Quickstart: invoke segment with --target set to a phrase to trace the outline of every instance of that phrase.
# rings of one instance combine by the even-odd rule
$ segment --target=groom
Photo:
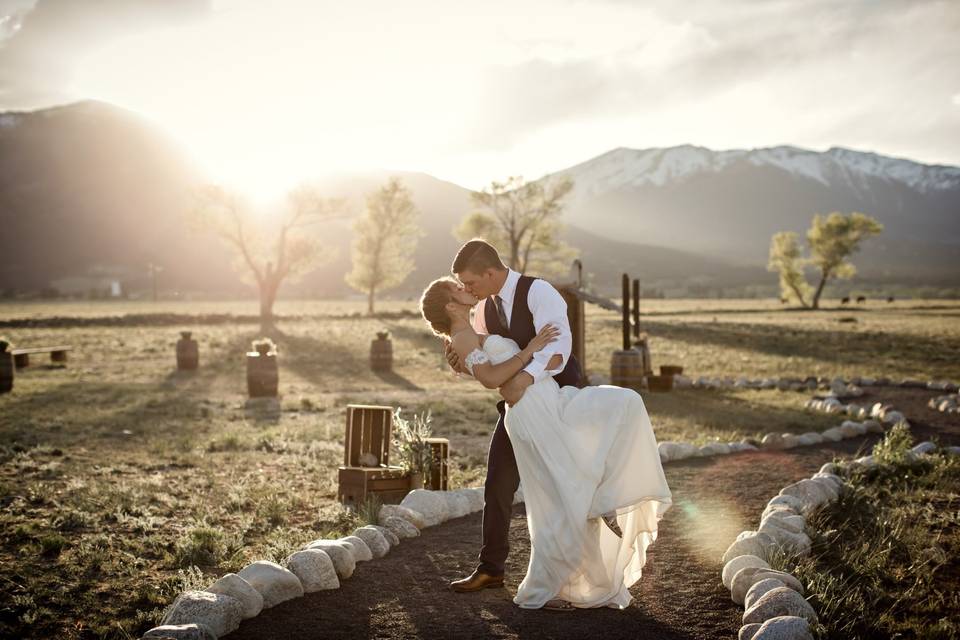
[[[560,386],[581,386],[580,365],[571,354],[572,340],[565,302],[557,290],[546,281],[522,275],[504,265],[496,249],[484,240],[475,239],[463,244],[450,269],[468,292],[480,300],[474,310],[473,327],[479,334],[495,334],[512,339],[523,349],[544,325],[550,324],[560,330],[559,338],[535,354],[529,365],[499,389],[503,400],[497,403],[499,418],[489,446],[485,485],[481,548],[478,568],[469,576],[451,583],[451,588],[458,592],[471,592],[503,585],[504,568],[509,549],[509,526],[514,495],[519,485],[519,475],[512,446],[504,425],[505,403],[516,404],[528,386],[551,375]],[[448,343],[445,356],[453,369],[464,372],[458,357]]]

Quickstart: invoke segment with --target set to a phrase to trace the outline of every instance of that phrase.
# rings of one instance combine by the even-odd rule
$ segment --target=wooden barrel
[[[643,385],[644,375],[642,354],[634,349],[613,351],[611,365],[611,384],[640,391]]]
[[[194,370],[198,368],[199,353],[197,341],[191,337],[192,333],[184,330],[181,334],[181,338],[176,345],[176,357],[178,370]]]
[[[268,352],[266,347],[257,352],[247,352],[247,376],[248,392],[250,397],[276,397],[278,393],[278,375],[277,352]]]
[[[672,390],[673,386],[673,375],[652,375],[647,377],[648,390],[656,392],[667,392]]]
[[[683,367],[676,365],[662,365],[659,367],[661,376],[671,376],[681,375],[683,371]]]
[[[378,337],[371,341],[370,354],[370,366],[373,371],[386,371],[388,372],[392,370],[392,343],[387,333],[378,333]]]
[[[0,393],[7,393],[12,391],[15,371],[14,361],[12,353],[3,350],[0,354]]]

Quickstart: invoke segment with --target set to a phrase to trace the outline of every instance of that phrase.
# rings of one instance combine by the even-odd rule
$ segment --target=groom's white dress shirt
[[[545,325],[550,324],[559,329],[560,333],[555,340],[540,351],[535,353],[532,360],[524,369],[537,382],[561,372],[569,359],[572,348],[572,337],[567,314],[567,305],[557,290],[543,279],[535,279],[529,289],[527,301],[528,307],[532,314],[535,331],[539,332]],[[503,310],[508,322],[512,321],[512,312],[517,285],[520,277],[519,273],[510,268],[505,282],[498,294],[502,301]],[[488,334],[485,318],[485,305],[488,298],[479,301],[474,310],[473,327],[478,334]],[[548,362],[555,353],[561,355],[562,361],[558,368],[547,369]]]

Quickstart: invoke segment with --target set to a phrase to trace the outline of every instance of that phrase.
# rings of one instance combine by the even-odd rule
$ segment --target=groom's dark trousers
[[[509,551],[509,529],[514,495],[519,485],[519,474],[513,450],[504,424],[505,404],[502,399],[497,405],[499,416],[489,447],[485,485],[481,548],[478,568],[481,572],[495,576],[502,576]],[[493,299],[488,299],[484,305],[484,317],[488,332],[512,339],[524,349],[536,334],[533,317],[528,305],[528,296],[531,285],[535,279],[527,276],[520,276],[514,297],[509,329],[503,326],[498,317]],[[554,378],[560,386],[582,386],[580,367],[576,359],[571,355],[564,369]]]

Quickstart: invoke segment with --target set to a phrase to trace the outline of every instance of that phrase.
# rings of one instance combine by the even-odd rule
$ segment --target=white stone
[[[871,419],[869,420],[865,420],[863,423],[867,433],[872,433],[883,434],[884,432],[883,426],[876,420]]]
[[[466,496],[470,504],[470,511],[475,512],[483,510],[485,502],[484,495],[484,487],[472,487],[459,490],[459,492]]]
[[[769,568],[769,564],[763,559],[754,555],[743,555],[730,559],[724,566],[722,570],[722,581],[725,587],[730,589],[733,577],[740,569],[748,567],[765,568]]]
[[[945,449],[945,451],[950,455],[960,455],[960,446],[950,446]]]
[[[868,455],[854,460],[854,463],[867,467],[872,467],[877,465],[876,461],[872,455]]]
[[[206,591],[186,591],[177,597],[170,609],[161,621],[161,625],[185,625],[192,624],[205,625],[217,637],[228,634],[238,628],[243,617],[244,606],[240,601],[228,595],[211,593]]]
[[[753,583],[748,590],[744,598],[744,605],[747,610],[763,595],[768,591],[774,588],[781,587],[786,587],[782,580],[774,578],[766,578]]]
[[[244,567],[238,574],[259,592],[263,596],[264,608],[269,608],[288,600],[303,596],[303,587],[298,577],[287,569],[273,562],[261,560]]]
[[[830,499],[830,494],[818,483],[805,479],[787,486],[781,490],[780,495],[790,495],[797,498],[804,503],[803,511],[808,511],[825,503]]]
[[[471,504],[469,499],[461,493],[445,491],[439,492],[446,502],[447,508],[447,519],[453,519],[463,517],[471,513]]]
[[[810,630],[809,622],[804,617],[790,616],[776,616],[763,623],[750,640],[813,640],[813,636]]]
[[[340,579],[347,579],[351,577],[355,571],[356,563],[352,547],[348,544],[339,540],[334,540],[320,539],[312,542],[307,545],[306,549],[319,549],[324,551],[329,557],[333,564],[335,571]],[[408,521],[400,519],[409,526],[415,528]]]
[[[824,463],[821,467],[819,471],[821,473],[836,473],[837,469],[837,464],[830,462]]]
[[[781,433],[768,433],[761,439],[761,448],[766,449],[782,449],[785,447],[785,443]]]
[[[324,590],[338,589],[340,585],[334,565],[331,558],[324,549],[312,548],[293,553],[285,561],[287,568],[298,577],[305,593],[314,592]]]
[[[799,443],[805,446],[815,445],[822,443],[823,439],[819,433],[811,432],[807,432],[796,437]]]
[[[778,579],[790,588],[802,593],[803,587],[796,578],[790,574],[777,570],[766,568],[745,567],[734,574],[730,588],[732,601],[739,605],[744,604],[746,594],[753,584],[768,578]]]
[[[353,536],[360,538],[370,550],[374,558],[380,558],[386,556],[390,549],[390,545],[381,532],[374,528],[369,526],[365,526],[357,529],[353,532]]]
[[[380,525],[368,525],[379,531],[384,537],[390,545],[391,549],[396,546],[399,545],[400,541],[399,537],[392,531],[388,528]]]
[[[439,492],[421,489],[415,489],[406,495],[400,505],[409,508],[422,514],[426,526],[435,526],[449,519],[448,509],[446,500],[441,496]]]
[[[784,616],[795,616],[804,618],[811,623],[817,623],[817,617],[816,613],[807,601],[798,592],[786,587],[779,587],[770,590],[758,599],[751,608],[745,611],[742,620],[744,624],[759,622],[765,622],[775,617]]]
[[[887,411],[882,415],[881,419],[883,423],[891,425],[895,425],[901,422],[908,422],[905,416],[901,412],[897,411]]]
[[[929,441],[925,441],[915,446],[911,449],[915,454],[922,455],[931,453],[935,451],[937,447],[934,443]]]
[[[741,555],[753,555],[768,561],[771,552],[776,548],[777,544],[772,537],[767,534],[759,532],[743,532],[727,549],[722,557],[724,564],[734,558]]]
[[[838,427],[833,427],[822,432],[821,435],[825,441],[838,442],[844,438],[844,437],[841,431]]]
[[[383,525],[388,518],[395,517],[399,517],[405,519],[410,522],[419,529],[421,529],[427,526],[423,515],[415,510],[399,505],[383,505],[380,510],[378,516],[378,521]]]
[[[742,626],[739,630],[738,635],[738,640],[752,640],[754,636],[759,629],[762,625],[758,623],[754,623]]]
[[[763,522],[758,530],[771,536],[784,551],[792,555],[804,556],[809,554],[812,544],[810,538],[804,533],[798,533],[790,531],[780,526],[780,522],[769,518]]]
[[[373,560],[373,553],[365,541],[357,536],[351,535],[338,540],[349,546],[357,563]]]
[[[411,523],[407,520],[397,517],[386,518],[384,526],[392,531],[399,539],[407,539],[416,537],[420,535],[420,531]]]
[[[788,512],[782,511],[770,513],[761,520],[761,525],[767,521],[773,522],[779,527],[793,533],[805,533],[805,518],[801,515],[790,515]]]
[[[162,625],[151,629],[142,635],[141,638],[171,638],[175,640],[217,640],[217,636],[206,625],[200,624],[185,624],[183,625]]]
[[[209,593],[228,595],[238,600],[243,606],[242,618],[247,619],[257,616],[263,608],[263,597],[256,589],[240,576],[234,573],[228,573],[219,579],[206,589]]]
[[[770,507],[774,507],[778,505],[782,505],[790,508],[799,513],[804,509],[804,502],[801,500],[791,495],[785,495],[781,494],[768,501],[767,506]]]

